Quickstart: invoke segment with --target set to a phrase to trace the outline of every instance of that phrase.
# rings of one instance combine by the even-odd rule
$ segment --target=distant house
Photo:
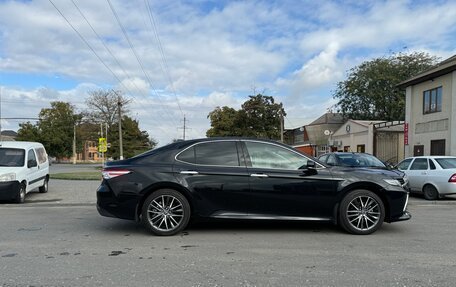
[[[337,151],[352,152],[363,152],[372,154],[384,161],[396,163],[404,158],[404,121],[398,121],[391,122],[381,121],[377,121],[355,120],[349,119],[336,131],[331,135],[330,144],[335,147]]]
[[[1,140],[4,141],[15,141],[15,140],[17,136],[17,132],[10,130],[3,130],[5,131],[1,131]]]
[[[345,122],[341,114],[328,112],[318,118],[309,124],[293,129],[287,130],[285,133],[286,143],[307,154],[313,156],[318,156],[331,151],[331,147],[327,144],[331,134],[341,126]]]
[[[431,68],[399,84],[398,87],[406,89],[406,109],[405,118],[407,131],[405,141],[406,146],[405,151],[405,156],[434,155],[456,155],[456,55],[455,55]]]

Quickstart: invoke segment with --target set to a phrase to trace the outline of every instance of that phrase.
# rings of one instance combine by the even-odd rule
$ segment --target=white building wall
[[[452,84],[455,72],[406,88],[406,120],[409,124],[409,144],[406,150],[406,156],[413,156],[413,149],[415,145],[424,145],[424,155],[430,155],[430,144],[431,140],[436,140],[445,139],[446,148],[445,155],[456,155],[453,151],[452,142],[456,141],[452,139],[455,135],[451,136],[451,126],[456,127],[456,120],[454,111],[456,110],[455,104],[452,98],[456,95]],[[423,92],[442,86],[442,111],[428,114],[423,114]]]
[[[451,99],[451,120],[449,126],[450,135],[450,139],[448,144],[449,148],[449,155],[456,156],[456,71],[452,71],[452,83],[450,101]]]

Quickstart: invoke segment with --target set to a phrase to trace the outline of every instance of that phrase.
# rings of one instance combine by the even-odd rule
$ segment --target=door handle
[[[266,178],[269,176],[266,174],[252,174],[249,176],[254,177],[262,178]]]
[[[198,173],[197,171],[180,171],[180,174],[195,175],[199,174]]]

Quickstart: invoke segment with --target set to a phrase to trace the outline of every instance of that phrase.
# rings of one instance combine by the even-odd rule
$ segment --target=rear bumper
[[[20,185],[19,181],[10,181],[8,182],[0,182],[0,200],[8,200],[8,201],[16,199],[20,189]]]
[[[112,190],[103,182],[102,183],[97,190],[97,210],[101,216],[112,217],[131,220],[135,220],[135,213],[136,207],[138,203],[138,196],[134,195],[122,195],[116,196]]]

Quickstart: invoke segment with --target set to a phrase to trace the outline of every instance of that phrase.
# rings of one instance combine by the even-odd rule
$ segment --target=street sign
[[[106,138],[99,138],[99,140],[98,151],[103,153],[107,151],[107,146],[108,146]]]

